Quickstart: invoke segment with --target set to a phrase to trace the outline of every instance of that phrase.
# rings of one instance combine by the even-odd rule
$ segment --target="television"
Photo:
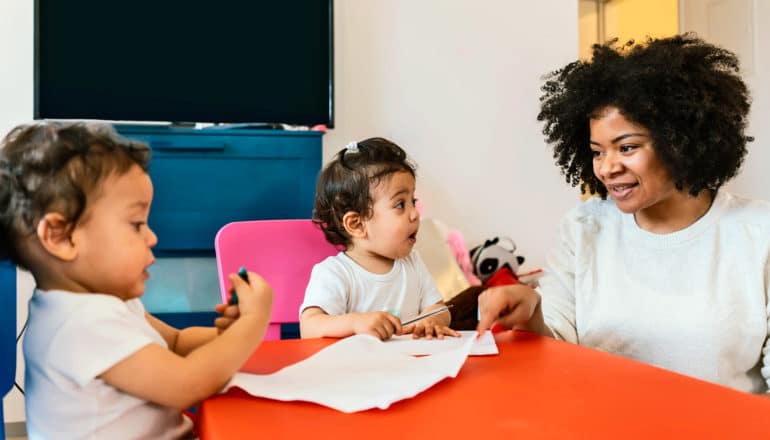
[[[233,0],[135,0],[124,2],[97,0],[35,0],[35,41],[34,118],[39,119],[138,121],[181,123],[228,123],[251,124],[334,125],[333,98],[333,0],[271,0],[255,1]]]

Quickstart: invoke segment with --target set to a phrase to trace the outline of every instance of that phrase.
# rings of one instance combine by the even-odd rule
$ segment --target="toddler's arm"
[[[355,334],[370,334],[382,340],[387,340],[395,334],[401,334],[402,330],[400,320],[389,312],[350,313],[338,315],[330,315],[326,313],[319,307],[308,307],[302,313],[300,319],[300,330],[302,338],[330,337],[345,337]]]
[[[217,335],[217,329],[210,327],[190,327],[183,329],[177,329],[169,325],[148,313],[146,313],[146,318],[155,329],[163,336],[170,350],[180,355],[184,356],[200,346],[214,339]]]
[[[166,406],[184,409],[219,391],[250,356],[263,337],[269,320],[272,304],[272,288],[257,274],[249,273],[250,285],[234,274],[229,277],[239,296],[239,306],[240,316],[217,338],[208,338],[217,331],[211,328],[207,333],[191,332],[189,341],[184,341],[186,335],[178,334],[183,339],[176,342],[177,349],[188,348],[204,339],[210,339],[183,356],[155,344],[149,344],[99,375],[106,382],[134,396]],[[169,331],[161,327],[163,332]]]

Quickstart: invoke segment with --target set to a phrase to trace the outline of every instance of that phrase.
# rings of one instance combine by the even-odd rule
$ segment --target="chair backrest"
[[[260,274],[272,287],[274,292],[273,307],[270,324],[265,339],[280,339],[280,323],[298,323],[298,314],[313,266],[327,257],[338,253],[339,249],[326,241],[322,231],[309,220],[257,220],[228,223],[218,231],[215,240],[215,249],[221,294],[224,303],[229,297],[230,283],[226,276],[231,273],[236,273],[241,266],[245,266],[249,271]]]
[[[8,261],[0,261],[0,401],[12,389],[15,380],[16,366],[16,315],[17,311],[16,302],[16,267]],[[0,439],[5,439],[3,406],[0,402]]]

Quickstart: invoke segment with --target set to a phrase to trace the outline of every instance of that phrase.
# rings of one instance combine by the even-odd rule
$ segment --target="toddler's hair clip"
[[[355,141],[351,141],[353,142],[349,142],[346,146],[346,150],[345,154],[350,153],[357,153],[359,152],[358,143]]]

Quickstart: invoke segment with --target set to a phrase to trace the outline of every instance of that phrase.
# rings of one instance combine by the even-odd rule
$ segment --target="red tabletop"
[[[554,439],[577,438],[596,439],[679,438],[693,439],[770,438],[770,399],[743,393],[609,354],[523,332],[504,332],[496,335],[500,355],[469,357],[456,378],[443,381],[413,398],[394,403],[386,410],[377,409],[347,414],[308,402],[284,402],[250,396],[239,389],[206,400],[201,404],[200,439],[235,439],[248,438],[281,439],[325,438],[344,439],[381,438],[489,439],[498,438]],[[303,359],[337,340],[331,339],[264,341],[241,371],[266,374]]]

